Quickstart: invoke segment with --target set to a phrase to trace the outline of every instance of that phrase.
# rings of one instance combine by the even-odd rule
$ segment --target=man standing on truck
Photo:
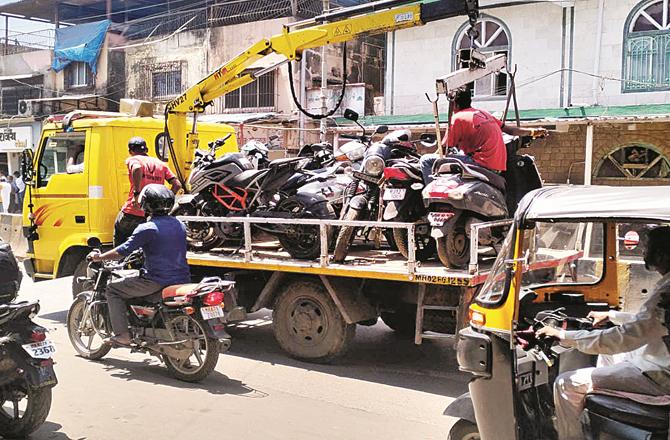
[[[597,389],[651,396],[670,396],[670,339],[668,326],[670,326],[670,227],[662,226],[650,230],[647,235],[644,259],[646,269],[658,272],[662,277],[656,285],[653,292],[649,294],[637,313],[614,311],[589,313],[595,328],[608,321],[615,325],[611,328],[591,330],[567,331],[546,325],[535,334],[539,337],[556,338],[563,346],[572,347],[586,354],[611,355],[626,353],[625,360],[611,365],[566,372],[558,376],[554,383],[554,397],[556,412],[556,424],[559,440],[575,440],[583,438],[580,420],[587,394]]]
[[[507,152],[503,136],[503,132],[513,136],[528,136],[537,137],[546,136],[547,130],[543,128],[527,129],[505,124],[486,111],[472,108],[472,98],[470,88],[464,87],[456,91],[452,100],[454,113],[448,135],[443,141],[444,148],[451,147],[464,151],[465,155],[451,155],[466,163],[479,165],[498,173],[506,171],[507,157]],[[419,159],[425,185],[432,181],[432,169],[435,162],[438,158],[438,154],[425,154]]]
[[[116,219],[114,230],[114,246],[118,246],[127,240],[137,226],[145,221],[145,214],[138,203],[138,197],[144,187],[149,184],[163,184],[166,180],[170,185],[174,195],[182,188],[179,181],[165,163],[158,159],[148,156],[148,150],[146,142],[142,137],[134,137],[129,140],[128,145],[130,156],[126,161],[130,182],[130,191],[128,197]]]
[[[111,250],[102,254],[98,251],[91,252],[87,258],[94,262],[118,260],[127,256],[136,250],[142,249],[144,253],[144,266],[139,275],[126,277],[112,282],[107,287],[106,294],[112,328],[114,335],[109,342],[114,345],[127,346],[131,345],[131,336],[128,330],[128,320],[126,312],[126,300],[154,295],[169,285],[190,283],[191,279],[189,268],[186,258],[186,230],[184,224],[169,214],[174,202],[174,194],[162,184],[146,184],[139,197],[140,208],[150,217],[147,222],[138,226],[128,240]]]

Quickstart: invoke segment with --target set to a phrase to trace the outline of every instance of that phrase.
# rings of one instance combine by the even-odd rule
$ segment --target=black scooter
[[[532,137],[511,138],[506,144],[507,150],[507,171],[500,175],[480,165],[472,164],[457,157],[448,156],[435,162],[433,169],[435,180],[426,186],[423,192],[424,203],[428,208],[428,219],[432,228],[431,235],[436,241],[438,257],[445,266],[457,269],[464,269],[470,260],[470,229],[472,224],[508,218],[516,209],[518,203],[525,194],[542,186],[542,181],[532,156],[518,154],[519,149],[529,147]],[[483,245],[494,245],[502,241],[505,235],[504,228],[496,228],[481,236],[479,242]]]

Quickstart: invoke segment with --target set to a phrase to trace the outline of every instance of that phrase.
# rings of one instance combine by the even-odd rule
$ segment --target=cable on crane
[[[290,88],[293,100],[299,110],[307,116],[313,119],[319,120],[333,116],[340,106],[343,100],[346,88],[347,66],[347,46],[345,41],[343,44],[343,79],[342,83],[341,94],[335,107],[326,114],[315,114],[311,113],[302,106],[297,97],[293,79],[293,66],[291,62],[287,63]]]

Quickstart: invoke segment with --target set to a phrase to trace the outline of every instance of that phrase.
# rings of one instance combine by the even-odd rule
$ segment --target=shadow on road
[[[178,380],[170,376],[165,366],[154,359],[148,358],[141,361],[122,360],[109,357],[99,361],[106,371],[110,372],[111,376],[129,381],[141,381],[154,384],[169,386],[181,389],[194,389],[203,390],[216,395],[233,395],[251,398],[265,398],[268,394],[252,388],[238,380],[232,379],[215,370],[202,383],[190,383]]]
[[[41,318],[46,319],[64,324],[66,324],[67,314],[68,314],[68,310],[63,310],[61,311],[43,314],[39,314],[40,319]]]
[[[83,440],[87,437],[82,437],[74,439],[70,437],[66,434],[58,431],[62,429],[62,425],[52,422],[46,421],[40,428],[28,437],[32,440]]]
[[[399,336],[380,321],[372,327],[357,326],[357,334],[348,352],[331,364],[316,364],[304,362],[290,358],[279,346],[274,338],[271,322],[271,311],[263,310],[250,316],[248,321],[239,325],[228,329],[233,341],[232,348],[227,354],[265,362],[361,380],[421,391],[451,397],[457,396],[467,391],[467,376],[458,372],[458,367],[453,347],[450,341],[425,340],[422,345],[415,345],[411,338]]]

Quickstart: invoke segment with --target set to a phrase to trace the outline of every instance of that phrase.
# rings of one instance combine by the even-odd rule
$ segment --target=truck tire
[[[467,420],[461,419],[454,424],[450,431],[448,436],[448,440],[481,440],[477,425]]]
[[[278,294],[273,311],[273,329],[276,340],[283,350],[293,357],[300,360],[317,363],[327,363],[344,353],[355,336],[356,324],[347,324],[337,307],[321,282],[307,280],[299,280],[288,284],[283,291]]]
[[[416,305],[403,304],[396,309],[398,310],[382,312],[381,317],[384,323],[396,333],[402,336],[414,337],[416,325]]]

